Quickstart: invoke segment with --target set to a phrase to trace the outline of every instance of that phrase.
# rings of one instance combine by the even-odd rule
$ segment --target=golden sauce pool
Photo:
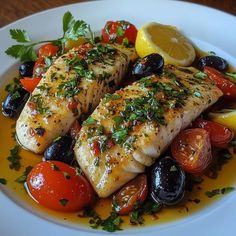
[[[0,148],[1,152],[0,161],[0,178],[5,178],[7,182],[6,186],[0,185],[5,189],[9,196],[22,205],[27,208],[46,218],[59,222],[73,225],[74,226],[78,225],[80,226],[89,227],[89,218],[77,216],[80,213],[70,213],[58,212],[45,208],[34,201],[27,194],[23,184],[17,183],[15,180],[22,175],[25,168],[30,165],[33,166],[42,160],[42,156],[34,154],[25,150],[21,149],[20,153],[21,159],[21,167],[19,172],[9,168],[9,162],[7,159],[12,148],[17,144],[13,137],[15,131],[14,127],[15,121],[5,117],[1,113],[0,118],[1,129],[0,132]],[[236,163],[236,157],[234,153],[234,157],[229,162],[224,165],[217,178],[218,179],[211,179],[204,176],[204,180],[201,184],[194,187],[192,192],[186,194],[185,199],[180,203],[177,206],[165,208],[155,215],[144,215],[144,225],[157,225],[181,219],[197,212],[223,197],[222,195],[218,195],[211,198],[208,198],[205,194],[206,191],[210,191],[214,189],[220,189],[225,187],[234,186],[236,179],[235,171]],[[111,199],[101,199],[96,203],[95,210],[103,218],[107,217],[111,211]],[[124,222],[122,223],[121,228],[129,228],[133,226],[129,222],[129,217],[123,217]],[[5,98],[6,94],[2,89],[0,92],[0,98],[1,102]]]

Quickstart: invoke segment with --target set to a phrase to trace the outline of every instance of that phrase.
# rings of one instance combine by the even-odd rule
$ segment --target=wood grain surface
[[[0,27],[2,27],[21,18],[32,14],[40,11],[56,7],[74,3],[83,2],[87,0],[0,0]],[[236,16],[236,0],[190,0],[186,2],[191,2],[200,4],[219,9],[226,12],[230,13]]]

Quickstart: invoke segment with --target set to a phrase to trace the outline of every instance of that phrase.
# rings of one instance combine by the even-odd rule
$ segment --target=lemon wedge
[[[196,54],[194,48],[189,40],[177,30],[177,28],[173,26],[160,24],[153,22],[145,25],[141,27],[138,31],[135,46],[137,52],[140,57],[144,57],[152,53],[159,53],[165,59],[165,63],[178,65],[181,66],[188,66],[194,61]]]
[[[219,112],[211,113],[209,113],[209,117],[211,120],[221,124],[227,127],[232,130],[236,133],[236,109],[226,109]]]

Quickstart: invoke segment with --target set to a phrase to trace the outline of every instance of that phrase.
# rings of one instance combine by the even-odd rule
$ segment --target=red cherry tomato
[[[93,190],[91,186],[87,180],[82,176],[76,174],[76,169],[64,163],[57,161],[45,161],[36,165],[31,171],[27,177],[27,184],[29,192],[36,201],[40,204],[44,206],[55,210],[62,211],[78,211],[92,204],[94,196]]]
[[[142,204],[145,200],[147,196],[148,189],[147,184],[147,179],[146,175],[143,174],[138,176],[133,180],[129,182],[123,187],[121,189],[114,197],[113,200],[113,205],[115,209],[115,211],[119,213],[119,215],[123,215],[127,214],[133,210],[135,206],[135,204]]]
[[[25,77],[22,79],[20,79],[20,81],[24,89],[25,89],[29,92],[32,93],[34,89],[35,89],[39,82],[40,82],[41,78],[35,78]]]
[[[53,45],[52,43],[48,43],[43,45],[39,48],[38,55],[39,58],[44,57],[48,57],[55,56],[59,50],[59,47],[55,45]]]
[[[199,118],[193,122],[193,126],[196,127],[205,129],[209,134],[211,143],[212,146],[222,148],[227,147],[227,144],[232,140],[234,135],[232,131],[224,126],[218,123],[211,121],[206,120]]]
[[[35,63],[33,70],[33,77],[41,77],[42,75],[45,71],[46,65],[45,61],[43,57],[39,58],[38,59]]]
[[[94,140],[92,144],[92,148],[95,156],[98,156],[100,153],[100,146],[98,141]]]
[[[214,68],[206,66],[204,67],[204,71],[210,79],[214,81],[219,89],[222,91],[225,97],[233,99],[236,99],[236,84],[235,84],[229,80],[225,78],[225,77],[222,73],[218,71]]]
[[[126,38],[128,41],[130,43],[134,45],[135,43],[136,38],[137,34],[137,30],[135,26],[132,24],[126,21],[108,21],[105,26],[102,30],[102,42],[107,43],[117,43],[122,44],[124,39]]]
[[[208,132],[204,129],[198,128],[188,129],[181,132],[177,136],[172,143],[171,147],[171,151],[173,156],[186,172],[193,173],[201,173],[207,168],[210,163],[212,159],[210,139]]]

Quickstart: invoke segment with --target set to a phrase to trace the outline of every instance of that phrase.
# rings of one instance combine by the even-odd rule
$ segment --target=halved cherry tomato
[[[94,199],[94,193],[92,188],[88,181],[82,176],[76,174],[76,169],[64,163],[57,161],[45,161],[37,164],[31,171],[27,177],[27,185],[30,195],[40,204],[44,206],[55,210],[62,211],[78,211],[92,204]]]
[[[40,82],[41,78],[35,78],[25,77],[22,79],[20,79],[20,81],[24,89],[25,89],[29,92],[32,93],[34,89],[35,89],[39,82]]]
[[[177,136],[172,143],[171,147],[171,151],[173,156],[186,172],[193,173],[200,173],[204,171],[208,166],[212,160],[211,147],[210,138],[208,133],[205,129],[199,128],[194,128],[192,129],[188,129],[181,132]]]
[[[48,43],[43,45],[39,48],[38,55],[39,58],[44,57],[48,57],[55,56],[59,50],[59,47],[55,45],[53,45],[52,43]]]
[[[123,215],[127,214],[133,210],[135,206],[135,204],[142,204],[145,200],[147,196],[148,189],[147,184],[147,179],[146,175],[143,174],[138,176],[134,179],[129,182],[123,187],[121,189],[114,197],[113,200],[113,206],[115,210],[115,211],[119,213],[119,215]]]
[[[211,121],[206,120],[199,118],[197,118],[193,123],[193,127],[202,128],[206,130],[209,133],[210,137],[211,144],[212,146],[222,148],[227,147],[227,144],[232,140],[234,135],[232,131],[224,126],[218,123]]]
[[[135,26],[132,24],[126,21],[122,20],[123,21],[108,21],[105,26],[102,30],[102,42],[107,43],[117,43],[122,44],[124,39],[126,38],[128,41],[130,43],[134,45],[135,43],[136,38],[137,34],[137,30]]]
[[[219,89],[222,91],[225,97],[233,99],[236,99],[236,84],[235,84],[229,80],[225,78],[225,77],[222,73],[218,71],[214,68],[206,66],[204,67],[204,71],[210,79],[214,81]]]

